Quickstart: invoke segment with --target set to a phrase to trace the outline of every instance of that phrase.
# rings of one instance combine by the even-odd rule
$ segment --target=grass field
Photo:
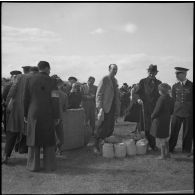
[[[95,156],[90,147],[85,147],[80,149],[69,151],[65,151],[62,156],[57,156],[57,163],[58,167],[56,171],[51,173],[40,172],[36,173],[27,171],[25,167],[26,165],[26,155],[13,153],[12,158],[10,161],[10,165],[2,165],[2,194],[32,194],[36,193],[41,194],[76,193],[137,193],[150,192],[191,190],[186,192],[192,192],[194,188],[193,181],[193,158],[189,158],[180,152],[181,148],[181,132],[180,137],[176,150],[176,154],[172,155],[172,158],[168,160],[158,160],[154,158],[160,153],[156,152],[150,152],[146,155],[141,156],[129,157],[122,159],[106,159],[100,156]]]

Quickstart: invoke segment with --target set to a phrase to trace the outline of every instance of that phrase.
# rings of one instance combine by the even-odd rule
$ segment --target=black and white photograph
[[[154,193],[161,194],[194,194],[193,105],[193,58],[194,36],[194,1],[188,1],[94,1],[9,1],[1,1],[1,8],[1,128],[1,178],[2,194],[142,194]]]

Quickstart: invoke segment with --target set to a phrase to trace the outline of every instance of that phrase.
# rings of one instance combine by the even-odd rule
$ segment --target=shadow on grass
[[[20,165],[22,166],[26,166],[27,162],[27,159],[25,158],[18,158],[12,157],[14,158],[10,158],[8,162],[9,163],[5,165],[4,163],[3,166],[12,167]]]
[[[178,162],[193,162],[193,158],[185,157],[175,157],[174,160]]]
[[[140,169],[135,170],[135,169],[130,170],[118,169],[112,168],[114,169],[100,168],[92,168],[85,166],[86,167],[80,166],[79,168],[77,164],[77,166],[63,165],[58,165],[58,167],[56,171],[55,170],[55,174],[62,175],[68,175],[72,176],[77,175],[88,175],[92,174],[95,175],[99,174],[112,175],[117,175],[115,176],[122,175],[130,175],[145,174],[149,173],[149,171],[145,169],[140,170]]]

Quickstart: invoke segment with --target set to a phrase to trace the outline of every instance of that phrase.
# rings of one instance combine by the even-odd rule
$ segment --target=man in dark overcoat
[[[143,104],[144,108],[144,113],[145,129],[145,133],[147,140],[148,138],[149,146],[150,146],[152,150],[156,151],[157,150],[155,138],[150,134],[151,122],[151,115],[154,109],[159,96],[158,87],[159,84],[161,84],[161,81],[157,79],[156,78],[157,72],[158,74],[157,65],[155,65],[151,64],[148,69],[148,77],[140,80],[139,84],[139,88],[136,93],[139,97],[137,101],[139,102],[137,103]]]
[[[174,111],[171,123],[171,133],[169,141],[169,148],[170,152],[173,152],[175,147],[177,143],[179,132],[181,128],[182,123],[183,125],[183,129],[182,148],[182,152],[186,153],[190,153],[192,148],[193,132],[193,83],[189,80],[186,77],[188,69],[180,67],[175,67],[176,71],[176,78],[177,78],[179,82],[173,85],[172,88],[172,96],[174,100]]]
[[[48,62],[44,61],[40,61],[38,64],[39,72],[32,77],[28,78],[26,83],[24,95],[24,112],[25,122],[27,122],[27,139],[28,151],[27,168],[31,171],[36,171],[40,170],[40,148],[43,147],[43,153],[44,169],[50,171],[56,169],[55,152],[55,124],[59,123],[59,95],[57,89],[56,82],[49,76],[50,72],[50,66]]]

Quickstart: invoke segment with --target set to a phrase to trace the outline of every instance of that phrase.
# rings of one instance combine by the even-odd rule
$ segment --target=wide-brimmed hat
[[[149,72],[158,72],[157,67],[157,65],[154,65],[152,64],[148,66],[150,67],[147,69]]]

